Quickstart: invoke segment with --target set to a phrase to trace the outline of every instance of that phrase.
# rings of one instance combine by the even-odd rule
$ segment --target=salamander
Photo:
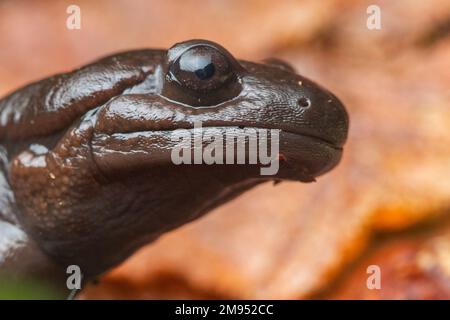
[[[0,270],[14,274],[34,275],[62,282],[67,265],[79,265],[86,280],[100,275],[127,258],[142,246],[155,240],[163,234],[202,216],[211,210],[263,182],[287,180],[309,182],[334,168],[340,161],[349,126],[349,118],[344,106],[335,95],[312,81],[296,73],[292,66],[280,60],[272,59],[257,63],[235,59],[227,50],[218,44],[207,40],[190,40],[176,44],[168,50],[145,49],[120,53],[103,58],[73,71],[58,74],[25,86],[0,99]],[[220,137],[232,132],[238,136],[255,129],[278,130],[279,148],[278,152],[279,168],[274,175],[262,175],[258,163],[173,164],[172,151],[176,144],[172,137],[195,131],[195,123],[201,123],[203,129]]]

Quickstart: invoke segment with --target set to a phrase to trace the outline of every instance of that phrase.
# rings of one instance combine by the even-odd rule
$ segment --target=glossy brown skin
[[[0,240],[7,249],[0,252],[3,269],[42,274],[48,276],[64,272],[67,265],[78,264],[87,278],[98,275],[124,260],[140,247],[154,240],[164,233],[197,218],[252,187],[265,181],[293,180],[308,182],[333,168],[340,160],[348,129],[348,117],[344,107],[334,95],[293,71],[287,64],[274,60],[261,64],[235,60],[225,49],[214,43],[203,40],[192,40],[174,46],[168,52],[161,50],[141,50],[122,53],[102,59],[72,72],[54,76],[29,85],[0,100],[0,134],[2,162],[0,182]],[[172,148],[171,134],[178,128],[192,129],[195,121],[201,121],[205,129],[223,134],[230,130],[245,133],[246,128],[280,129],[280,168],[276,176],[260,176],[259,165],[173,165],[170,156]],[[189,49],[194,56],[200,52],[211,52],[216,62],[214,77],[206,80],[189,76],[185,78],[173,76],[174,66]]]

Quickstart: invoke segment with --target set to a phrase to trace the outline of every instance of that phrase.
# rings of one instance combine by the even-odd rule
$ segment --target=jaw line
[[[189,131],[192,139],[195,128],[180,129],[142,131],[107,134],[94,134],[91,144],[93,158],[101,172],[108,176],[107,172],[120,172],[126,167],[147,167],[165,165],[171,163],[176,166],[172,161],[171,154],[174,147],[171,134],[181,129]],[[333,146],[328,142],[318,138],[279,129],[280,133],[279,153],[286,157],[287,161],[280,161],[278,171],[273,175],[262,175],[253,178],[260,180],[291,180],[307,182],[314,181],[316,177],[330,170],[338,164],[342,155],[342,148]],[[217,133],[221,130],[233,129],[234,132],[247,129],[268,129],[256,127],[241,127],[234,126],[201,126],[206,129],[217,129]],[[310,148],[322,148],[322,153],[327,157],[316,160],[309,153]],[[244,165],[248,165],[247,152],[248,148],[246,143],[246,156]],[[270,166],[258,163],[259,168]],[[282,143],[285,137],[288,144]],[[233,164],[228,165],[238,165],[235,159]],[[234,147],[238,143],[235,138]],[[210,166],[202,162],[202,166]],[[144,142],[144,147],[138,142]],[[212,166],[219,166],[222,164],[214,164]],[[128,144],[123,143],[128,140]]]
[[[336,145],[329,140],[319,136],[305,133],[303,132],[271,127],[262,125],[260,126],[250,126],[235,124],[225,125],[203,125],[202,123],[201,129],[205,128],[208,129],[222,129],[226,128],[245,131],[246,129],[263,130],[261,129],[270,130],[278,130],[281,132],[292,134],[301,137],[312,139],[322,143],[338,151],[342,151],[344,147]],[[193,131],[196,129],[192,126],[181,126],[183,127],[173,128],[171,127],[166,129],[162,128],[146,130],[142,130],[127,132],[118,132],[110,134],[110,136],[119,135],[136,135],[148,133],[169,132],[175,132],[178,130],[182,130]]]

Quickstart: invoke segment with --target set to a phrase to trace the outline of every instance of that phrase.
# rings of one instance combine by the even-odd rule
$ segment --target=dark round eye
[[[211,46],[199,45],[188,49],[179,56],[177,60],[170,65],[168,74],[169,80],[175,81],[182,86],[192,90],[204,92],[214,90],[223,86],[234,75],[230,64],[227,57],[226,57],[219,51]]]

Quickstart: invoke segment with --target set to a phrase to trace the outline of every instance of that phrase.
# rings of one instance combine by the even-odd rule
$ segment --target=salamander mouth
[[[297,136],[309,138],[328,145],[328,146],[333,148],[337,150],[343,150],[342,146],[336,145],[332,140],[325,137],[310,133],[311,132],[305,132],[301,130],[297,130],[290,128],[276,127],[268,125],[260,124],[256,126],[250,125],[241,125],[234,123],[233,124],[227,125],[215,126],[217,125],[202,125],[202,128],[230,128],[244,130],[248,129],[263,130],[277,130],[282,131],[286,133],[297,135]]]
[[[101,171],[118,172],[124,169],[124,164],[128,167],[156,167],[169,164],[176,164],[173,159],[173,153],[182,142],[188,153],[195,152],[195,135],[213,137],[216,143],[218,137],[224,142],[219,146],[224,148],[224,159],[222,163],[202,163],[207,165],[211,164],[218,165],[238,164],[235,159],[231,164],[225,161],[228,137],[233,137],[232,144],[234,150],[239,150],[239,140],[234,138],[246,136],[244,151],[240,156],[245,161],[241,164],[251,165],[248,161],[249,157],[256,154],[259,162],[260,148],[268,148],[263,152],[270,157],[275,155],[280,162],[280,171],[268,176],[260,175],[259,178],[267,178],[308,181],[314,181],[315,177],[329,171],[339,163],[342,153],[342,149],[319,137],[297,132],[293,132],[268,126],[236,126],[235,124],[227,126],[220,126],[203,123],[201,127],[193,126],[184,126],[165,128],[160,126],[156,129],[122,132],[107,134],[99,133],[94,136],[91,142],[95,161],[100,168],[108,168]],[[247,134],[257,133],[256,140],[257,148],[250,148],[249,140],[252,136]],[[211,146],[209,138],[200,141],[203,155],[205,146]],[[254,164],[262,168],[261,163],[258,162]],[[260,133],[265,131],[265,135],[261,138]],[[235,152],[233,158],[239,156]],[[201,128],[201,135],[197,134]],[[276,144],[272,144],[275,138]],[[260,144],[261,139],[265,143]]]
[[[332,148],[340,151],[343,149],[341,145],[335,143],[329,138],[308,131],[286,126],[274,126],[269,124],[259,123],[236,122],[230,123],[223,121],[206,121],[202,122],[200,121],[192,123],[172,123],[169,125],[161,125],[161,122],[152,122],[146,122],[145,129],[131,130],[119,130],[110,134],[131,134],[129,133],[139,134],[139,132],[174,132],[177,130],[193,130],[197,126],[204,130],[209,129],[218,128],[233,130],[243,130],[241,131],[250,130],[277,130],[298,136],[312,139],[327,145]]]
[[[234,125],[215,126],[213,125],[202,125],[202,128],[206,129],[210,128],[214,128],[216,129],[221,128],[246,131],[247,130],[268,130],[266,131],[274,130],[278,130],[290,134],[296,135],[296,136],[308,138],[327,145],[332,148],[340,151],[344,149],[340,146],[337,146],[329,139],[324,138],[320,136],[311,134],[312,133],[306,133],[299,130],[285,129],[279,127],[275,127],[260,125],[256,126],[240,125],[232,124]],[[177,128],[180,129],[185,129],[183,128]],[[187,129],[192,129],[191,127]],[[174,131],[173,129],[169,131]]]

